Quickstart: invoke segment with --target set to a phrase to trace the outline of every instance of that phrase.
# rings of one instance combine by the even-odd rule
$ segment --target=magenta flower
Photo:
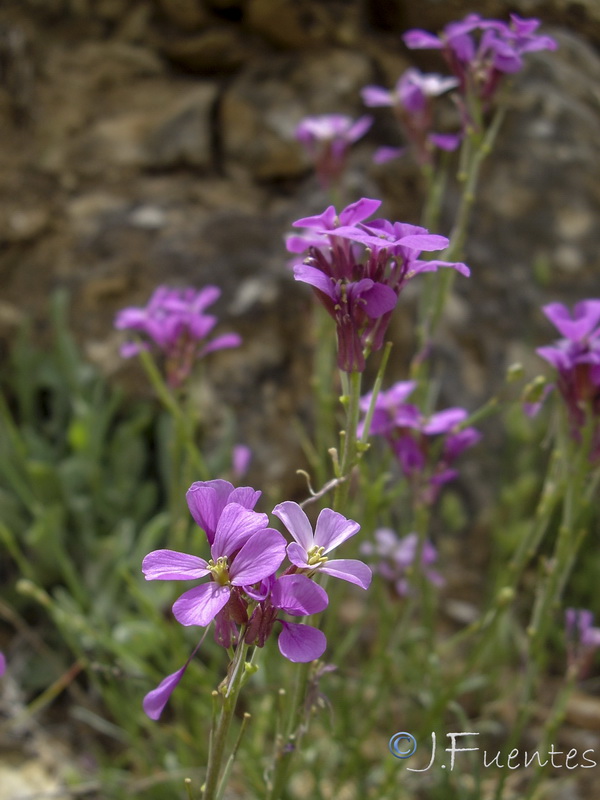
[[[120,310],[115,319],[115,328],[133,331],[145,338],[140,342],[126,342],[121,349],[122,357],[131,357],[152,346],[163,354],[165,361],[165,370],[169,386],[178,387],[187,379],[196,360],[213,351],[239,346],[241,339],[237,334],[229,333],[207,340],[218,321],[215,316],[204,313],[206,308],[214,303],[220,295],[220,289],[211,285],[199,291],[190,288],[181,290],[160,286],[154,292],[146,308],[131,307]]]
[[[328,508],[322,510],[319,515],[314,534],[310,521],[301,507],[296,502],[286,501],[276,506],[272,513],[281,520],[295,541],[287,546],[288,558],[295,566],[311,575],[318,571],[342,579],[366,589],[370,584],[372,576],[370,568],[359,560],[347,559],[328,559],[326,554],[357,533],[360,528],[359,524]]]
[[[0,653],[0,677],[5,674],[6,668],[6,660],[4,655],[1,650]]]
[[[366,354],[381,348],[390,318],[400,293],[409,279],[422,272],[436,271],[438,267],[451,267],[466,275],[470,274],[467,265],[436,260],[422,261],[418,258],[422,251],[441,250],[449,244],[446,237],[431,234],[425,229],[417,226],[383,220],[365,221],[380,205],[380,201],[363,198],[337,214],[333,206],[328,207],[322,214],[297,220],[293,226],[309,228],[309,235],[304,237],[290,237],[286,244],[293,253],[309,252],[303,263],[294,265],[295,278],[312,286],[318,298],[335,321],[338,343],[338,367],[347,372],[364,371]]]
[[[366,542],[361,547],[361,553],[378,559],[375,569],[385,580],[391,583],[399,596],[407,596],[410,592],[410,585],[406,575],[407,570],[415,567],[418,545],[418,534],[411,533],[401,539],[391,528],[380,528],[374,532],[374,542]],[[437,560],[437,550],[430,541],[425,541],[422,551],[420,568],[426,579],[434,585],[439,586],[443,585],[444,581],[441,575],[430,566]]]
[[[446,150],[455,150],[460,141],[460,135],[450,134],[437,134],[433,131],[434,117],[433,99],[459,85],[459,80],[454,77],[446,77],[435,74],[425,74],[414,68],[410,68],[401,75],[392,92],[376,86],[366,86],[361,93],[364,102],[368,107],[388,106],[393,109],[402,132],[412,147],[418,163],[427,164],[432,162],[432,150],[437,147]],[[378,163],[384,163],[404,152],[403,148],[397,149],[385,147],[377,151],[373,159]]]
[[[197,556],[170,550],[153,551],[143,559],[142,569],[147,580],[187,580],[200,578],[210,575],[211,580],[185,592],[173,605],[174,616],[183,625],[207,626],[228,602],[235,588],[249,586],[256,583],[273,574],[281,564],[285,556],[285,540],[277,531],[266,527],[267,519],[266,515],[247,510],[238,503],[229,503],[223,510],[218,520],[209,561]]]
[[[462,408],[451,408],[426,416],[414,405],[404,402],[414,387],[414,382],[399,382],[388,390],[379,393],[376,401],[371,430],[373,434],[383,436],[390,446],[404,475],[409,481],[423,503],[430,505],[437,499],[441,486],[456,478],[459,473],[451,467],[460,454],[480,441],[481,435],[474,427],[462,427],[469,414]],[[361,410],[366,414],[371,402],[371,394],[361,398]],[[362,433],[364,421],[359,424],[358,432]]]
[[[559,303],[553,303],[543,307],[543,311],[547,317],[564,337],[551,346],[538,348],[536,352],[556,369],[558,376],[557,385],[567,407],[573,436],[579,440],[583,428],[590,418],[597,420],[600,418],[600,299],[588,299],[575,304],[572,315],[565,306]],[[596,425],[593,435],[592,458],[600,455],[600,425]]]
[[[278,578],[271,578],[265,598],[256,606],[248,622],[245,637],[246,643],[262,647],[270,635],[276,622],[283,626],[278,639],[278,646],[281,653],[292,662],[308,662],[319,658],[326,649],[326,637],[321,631],[307,624],[289,622],[280,616],[280,612],[295,616],[306,616],[324,611],[328,604],[328,596],[323,588],[302,574],[286,574]]]
[[[206,482],[202,481],[194,482],[186,493],[187,504],[194,521],[203,529],[206,534],[209,544],[213,543],[219,519],[226,505],[230,503],[236,503],[249,510],[253,510],[262,493],[249,487],[242,487],[234,488],[230,482],[220,479],[216,479]],[[265,515],[261,516],[266,519]]]
[[[600,646],[600,628],[593,626],[594,616],[591,610],[568,608],[565,613],[565,628],[567,643],[567,652],[569,667],[576,669],[579,677],[584,678],[590,671],[594,654]]]
[[[535,19],[523,19],[511,13],[510,23],[497,20],[484,20],[479,14],[469,14],[464,20],[448,24],[438,37],[420,29],[408,31],[403,37],[405,44],[412,49],[440,49],[451,70],[460,83],[460,90],[465,95],[471,92],[485,103],[489,102],[495,93],[504,75],[516,73],[522,69],[524,63],[523,56],[533,51],[558,49],[556,41],[550,37],[535,33],[540,23]]]
[[[317,116],[309,116],[303,119],[296,128],[296,137],[302,144],[315,166],[316,173],[322,186],[326,188],[339,180],[346,166],[348,153],[352,144],[362,137],[371,126],[373,119],[369,116],[364,116],[356,120],[341,114],[328,114]]]

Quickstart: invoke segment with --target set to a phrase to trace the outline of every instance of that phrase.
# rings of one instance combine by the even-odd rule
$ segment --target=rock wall
[[[59,285],[71,289],[73,323],[88,355],[108,373],[126,379],[137,373],[123,369],[112,324],[115,311],[128,304],[144,304],[156,284],[218,284],[224,290],[217,312],[247,339],[243,349],[215,355],[209,367],[206,407],[218,396],[238,409],[244,438],[250,443],[268,480],[276,481],[301,459],[290,421],[293,413],[307,414],[309,399],[306,377],[311,348],[305,321],[312,298],[290,278],[282,239],[292,220],[323,209],[327,202],[292,134],[296,124],[307,113],[364,113],[358,90],[367,83],[391,84],[411,62],[429,70],[440,67],[433,54],[408,52],[399,40],[401,31],[414,26],[435,30],[470,11],[499,17],[514,9],[526,16],[538,16],[560,43],[559,52],[532,54],[526,70],[516,80],[510,108],[494,157],[486,166],[466,257],[474,276],[460,282],[445,323],[444,347],[439,352],[445,402],[479,403],[497,385],[508,360],[523,359],[540,369],[529,348],[553,335],[538,309],[542,303],[557,299],[569,302],[599,293],[600,211],[600,5],[594,0],[520,0],[509,5],[498,0],[483,3],[387,0],[4,0],[0,15],[0,338],[7,341],[23,312],[35,317],[41,336],[46,331],[47,295]],[[349,197],[382,196],[386,217],[417,222],[421,197],[417,171],[408,161],[373,167],[370,156],[377,145],[389,144],[390,122],[379,113],[374,127],[353,152],[347,183]],[[411,296],[395,330],[410,341]],[[406,367],[406,350],[399,346],[394,356],[398,375]]]

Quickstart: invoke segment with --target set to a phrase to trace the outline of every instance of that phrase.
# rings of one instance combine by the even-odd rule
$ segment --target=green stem
[[[244,681],[245,673],[244,667],[246,654],[249,646],[243,642],[243,631],[240,638],[231,667],[230,677],[222,691],[223,697],[221,711],[216,727],[211,733],[207,771],[203,792],[203,800],[216,800],[219,777],[224,756],[228,732],[234,715],[239,693]]]
[[[293,758],[298,749],[299,741],[299,735],[305,711],[305,702],[310,666],[310,662],[297,665],[295,674],[294,689],[290,700],[288,721],[284,732],[276,744],[273,775],[267,795],[267,800],[279,800],[284,790]]]
[[[342,456],[340,466],[340,474],[347,479],[338,484],[334,496],[334,509],[339,511],[347,502],[349,489],[350,475],[358,460],[357,441],[357,428],[359,419],[362,372],[353,372],[348,375],[343,373],[347,380],[347,392],[343,400],[346,408],[346,425],[343,434]]]
[[[440,256],[441,260],[452,262],[461,258],[468,230],[469,223],[483,162],[492,149],[503,120],[507,108],[502,103],[496,111],[489,128],[484,135],[474,131],[467,136],[461,149],[459,173],[458,178],[464,185],[458,210],[447,247]],[[449,267],[438,276],[430,277],[425,286],[421,307],[418,349],[411,370],[418,376],[427,347],[440,322],[447,299],[451,291],[455,277],[455,271]]]

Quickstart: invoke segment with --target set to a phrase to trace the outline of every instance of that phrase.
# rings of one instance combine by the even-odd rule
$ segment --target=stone
[[[252,51],[241,31],[232,26],[214,27],[192,36],[165,39],[162,45],[163,52],[171,61],[183,67],[191,72],[204,73],[227,73],[237,70],[248,59]]]
[[[206,23],[207,17],[206,13],[202,6],[200,0],[158,0],[158,4],[161,10],[167,19],[183,30],[193,31],[198,29]]]
[[[296,57],[280,56],[254,62],[226,91],[221,103],[220,126],[224,159],[244,166],[255,178],[264,179],[298,176],[307,170],[307,163],[303,150],[294,138],[295,127],[306,114],[327,113],[333,111],[360,114],[365,110],[360,107],[359,89],[371,79],[370,63],[367,58],[358,53],[337,49],[321,53],[311,53]]]
[[[209,167],[212,161],[211,144],[211,110],[216,97],[216,88],[211,84],[201,84],[191,87],[182,85],[178,87],[161,85],[146,86],[147,91],[141,93],[137,87],[131,87],[129,109],[111,117],[98,120],[82,138],[76,150],[78,160],[86,175],[98,174],[107,168],[128,168],[132,169],[165,168],[180,166]]]
[[[297,49],[311,47],[327,43],[352,44],[357,40],[359,28],[359,16],[357,6],[338,0],[330,0],[326,3],[315,3],[310,0],[249,0],[247,8],[245,21],[249,28],[259,33],[278,46]]]

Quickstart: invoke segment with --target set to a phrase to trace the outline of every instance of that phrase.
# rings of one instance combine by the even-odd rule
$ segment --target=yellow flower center
[[[215,562],[211,559],[207,565],[213,576],[215,582],[222,586],[229,584],[228,560],[226,556],[221,556]]]
[[[317,567],[321,566],[327,562],[328,558],[323,554],[325,549],[323,546],[317,547],[319,546],[314,545],[311,549],[307,551],[307,562],[309,566],[313,567]]]

